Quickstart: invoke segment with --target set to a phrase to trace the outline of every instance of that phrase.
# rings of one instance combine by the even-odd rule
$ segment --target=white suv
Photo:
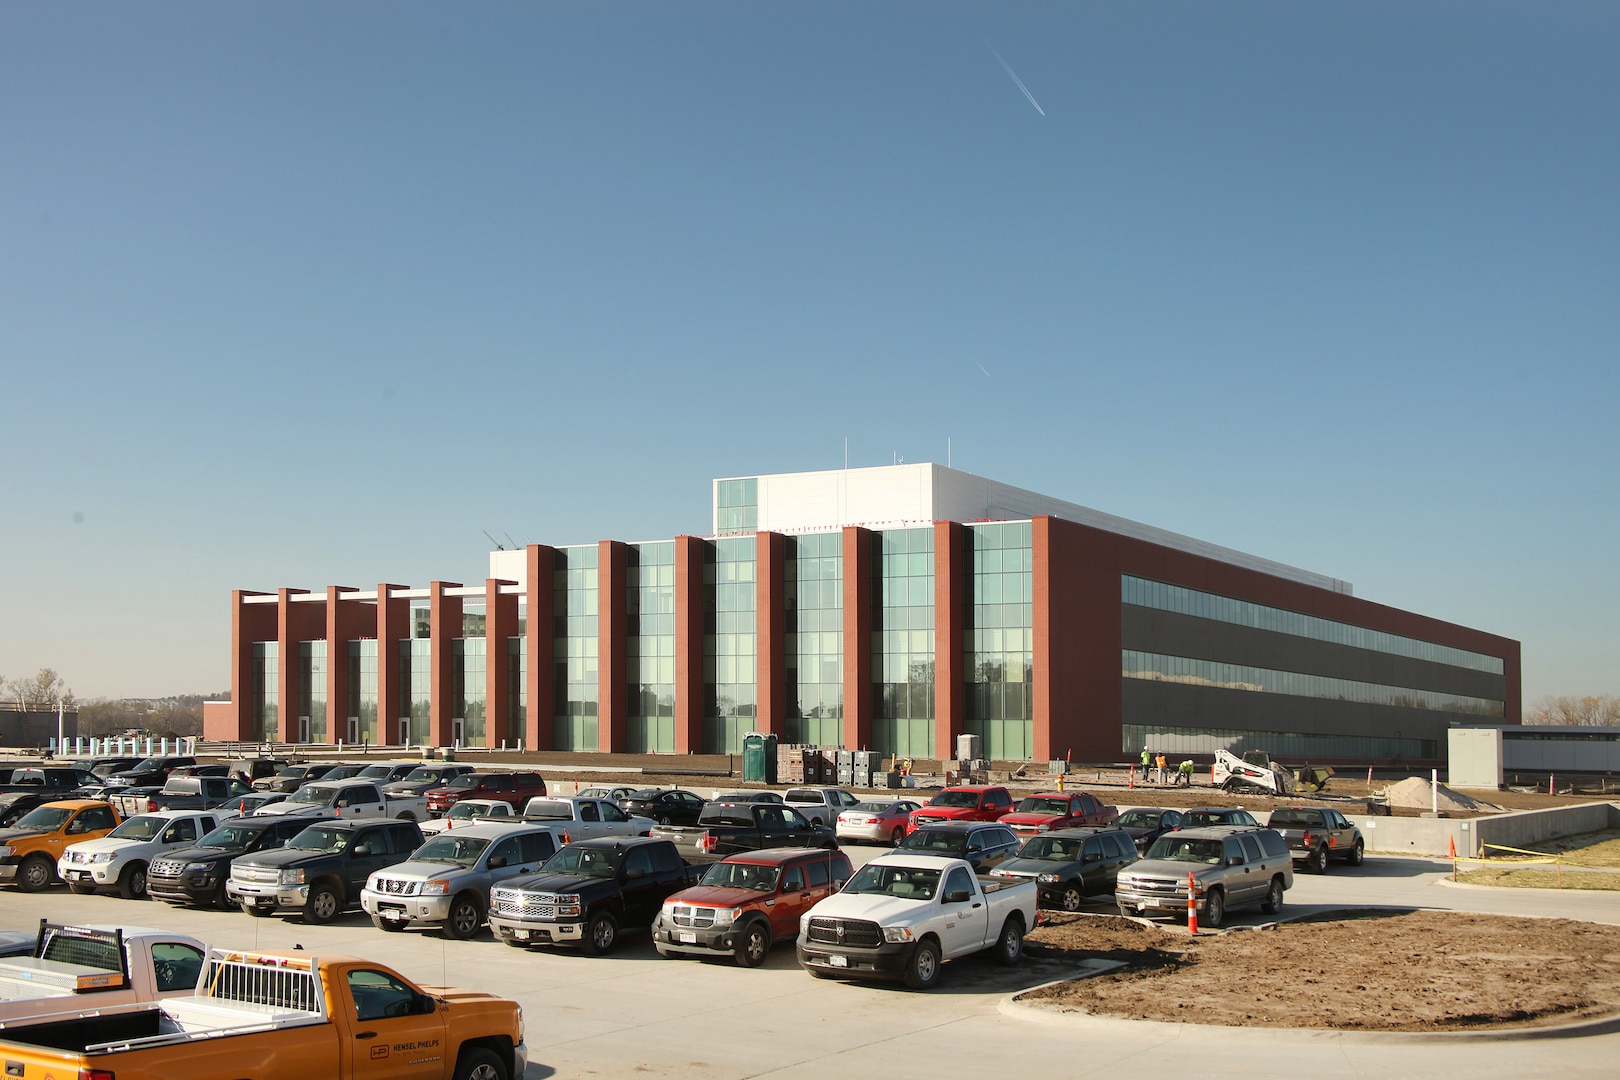
[[[857,804],[860,800],[850,792],[840,788],[817,788],[796,788],[786,791],[783,797],[784,803],[794,808],[809,821],[830,828],[834,827],[841,812]]]
[[[58,873],[75,893],[89,893],[114,887],[125,899],[146,898],[147,867],[154,857],[170,849],[193,846],[204,835],[217,827],[221,815],[214,813],[172,809],[129,817],[110,833],[98,839],[83,841],[68,848],[58,861]]]

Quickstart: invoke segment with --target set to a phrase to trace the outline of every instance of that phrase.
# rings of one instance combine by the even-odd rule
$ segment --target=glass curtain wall
[[[873,590],[872,672],[873,692],[872,749],[889,756],[934,757],[935,682],[934,533],[931,528],[880,531],[873,539],[875,548],[874,571],[878,577]]]
[[[743,735],[754,729],[757,710],[756,658],[757,642],[756,548],[754,538],[717,539],[705,549],[704,712],[702,723],[702,753],[741,753]]]
[[[376,639],[363,639],[347,642],[349,667],[347,716],[359,717],[359,731],[362,744],[373,745],[386,745],[389,741],[387,735],[378,729],[378,644]]]
[[[554,653],[555,689],[553,750],[592,750],[599,748],[598,617],[598,549],[594,544],[557,549],[553,577]]]
[[[259,741],[280,740],[279,679],[279,641],[253,642],[250,675],[250,731],[253,738]]]
[[[785,567],[786,638],[785,647],[787,713],[784,736],[788,743],[837,746],[843,742],[842,532],[787,536]]]
[[[675,753],[675,604],[674,545],[671,541],[631,545],[627,553],[626,586],[626,664],[630,682],[628,687],[627,748],[632,753]]]
[[[427,745],[431,743],[431,713],[430,709],[432,678],[431,608],[427,604],[412,604],[411,615],[412,638],[399,642],[400,658],[400,719],[405,721],[405,729],[398,737],[406,745]]]
[[[327,727],[326,678],[327,644],[324,640],[299,642],[299,708],[298,717],[308,720],[307,736],[301,733],[302,742],[328,743]]]
[[[1217,748],[1241,756],[1250,750],[1264,750],[1275,759],[1305,762],[1326,760],[1411,761],[1431,761],[1443,756],[1440,742],[1432,739],[1402,738],[1398,732],[1393,736],[1326,734],[1228,729],[1209,727],[1124,724],[1122,730],[1124,747],[1151,747],[1174,759],[1192,755],[1212,756]]]
[[[1033,571],[1031,523],[1024,522],[967,525],[973,557],[968,568],[970,590],[964,636],[964,670],[968,681],[966,731],[982,737],[984,755],[992,760],[1027,761],[1033,751]]]
[[[757,526],[758,480],[753,478],[716,481],[716,529],[720,535],[731,535],[756,532]]]

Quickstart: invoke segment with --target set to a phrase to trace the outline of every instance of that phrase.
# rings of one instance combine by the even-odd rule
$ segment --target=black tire
[[[617,922],[611,914],[603,912],[591,917],[587,922],[584,943],[587,951],[593,955],[603,955],[612,951],[616,944],[618,935]]]
[[[413,823],[416,819],[414,814],[408,811],[405,811],[398,814],[396,820],[413,821]]]
[[[1313,873],[1323,874],[1327,872],[1329,861],[1328,852],[1326,846],[1318,846],[1313,851],[1308,861],[1308,867]]]
[[[372,915],[371,920],[376,928],[385,932],[393,933],[402,931],[407,923],[403,920],[390,919],[379,915]]]
[[[994,948],[994,960],[998,965],[1009,966],[1016,963],[1022,956],[1022,944],[1025,930],[1021,917],[1013,915],[1006,920]]]
[[[906,835],[905,830],[903,826],[896,826],[892,831],[890,837],[891,846],[895,847],[899,847]]]
[[[1201,923],[1213,929],[1221,927],[1224,921],[1225,912],[1224,891],[1216,887],[1208,893],[1205,910]]]
[[[1079,911],[1084,903],[1084,895],[1078,883],[1070,883],[1065,888],[1060,898],[1060,905],[1064,911],[1073,912]]]
[[[458,1058],[454,1076],[455,1080],[509,1080],[509,1064],[494,1052],[484,1047],[470,1047],[463,1050]]]
[[[755,919],[743,928],[736,945],[735,955],[738,966],[749,968],[758,967],[768,956],[772,943],[772,938],[769,925],[764,919]]]
[[[1128,906],[1123,904],[1118,905],[1119,914],[1123,917],[1136,917],[1136,911]]]
[[[25,859],[19,869],[16,880],[20,889],[25,892],[37,892],[49,887],[54,881],[56,877],[54,866],[48,856],[41,854],[34,854]]]
[[[317,884],[310,889],[302,915],[303,921],[313,925],[322,925],[330,922],[341,911],[341,904],[337,895],[329,885]]]
[[[476,897],[471,894],[461,894],[452,900],[443,929],[445,937],[457,940],[467,939],[477,934],[483,920],[482,908]]]
[[[1359,866],[1363,864],[1364,860],[1364,841],[1360,838],[1358,838],[1346,859],[1347,866]]]
[[[1274,876],[1270,884],[1266,898],[1261,905],[1261,912],[1270,915],[1275,915],[1281,910],[1284,900],[1284,883],[1281,876]]]
[[[250,902],[245,902],[240,905],[243,911],[249,915],[256,918],[265,918],[274,913],[275,908],[265,907],[261,907]]]
[[[918,944],[907,961],[904,971],[904,982],[907,987],[914,990],[924,990],[932,988],[939,980],[941,964],[940,947],[931,939],[926,939]]]
[[[212,898],[212,906],[222,910],[231,910],[236,906],[229,897],[226,890],[226,881],[222,879]]]
[[[126,899],[147,899],[147,875],[145,863],[133,863],[121,873],[117,887],[120,896]]]

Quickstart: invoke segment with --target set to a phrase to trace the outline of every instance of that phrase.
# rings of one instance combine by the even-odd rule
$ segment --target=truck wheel
[[[1326,846],[1318,846],[1313,851],[1308,861],[1308,866],[1311,871],[1320,874],[1327,872],[1329,860]]]
[[[1223,890],[1217,888],[1211,890],[1208,894],[1205,911],[1202,917],[1201,922],[1211,928],[1219,928],[1223,924],[1225,911]]]
[[[593,955],[602,955],[612,951],[616,943],[618,931],[617,923],[612,915],[604,912],[594,916],[588,921],[585,938],[586,949]]]
[[[1079,911],[1083,905],[1084,897],[1081,889],[1078,884],[1070,884],[1064,890],[1061,897],[1061,905],[1064,910],[1070,912]]]
[[[1136,914],[1135,910],[1124,904],[1120,904],[1118,907],[1119,913],[1122,917],[1134,917]]]
[[[499,1055],[490,1050],[480,1047],[472,1047],[464,1050],[459,1057],[454,1075],[455,1080],[508,1080],[508,1068]]]
[[[452,901],[443,929],[445,937],[459,940],[469,938],[476,934],[482,922],[482,913],[479,903],[472,895],[463,894]]]
[[[230,910],[237,906],[230,898],[227,893],[225,880],[222,880],[211,899],[212,905],[222,910]]]
[[[1278,914],[1284,902],[1284,885],[1283,880],[1279,875],[1272,879],[1265,901],[1261,905],[1262,912],[1269,915]]]
[[[759,966],[766,958],[772,945],[769,925],[763,920],[757,919],[744,928],[736,949],[736,960],[739,966],[750,968]]]
[[[1358,838],[1346,859],[1347,865],[1354,866],[1359,866],[1363,864],[1364,860],[1364,841]]]
[[[939,947],[932,939],[926,939],[916,947],[906,965],[904,972],[904,983],[909,989],[920,990],[928,989],[937,983],[940,973],[941,958]]]
[[[376,928],[385,932],[399,932],[403,930],[406,924],[404,920],[389,919],[379,915],[372,915],[371,920]]]
[[[147,899],[146,868],[145,863],[132,863],[120,876],[117,887],[120,896],[126,899]]]
[[[416,819],[414,814],[408,811],[404,811],[397,815],[396,820],[415,821]]]
[[[1022,941],[1024,934],[1024,927],[1020,916],[1014,915],[1008,918],[1003,927],[995,947],[994,958],[997,964],[1005,966],[1016,963],[1022,955]]]
[[[302,915],[304,922],[316,925],[328,923],[337,915],[340,906],[338,897],[329,885],[318,884],[311,888]]]
[[[905,830],[903,826],[896,826],[891,833],[890,838],[891,846],[898,848],[903,841],[905,836]]]
[[[54,867],[48,856],[36,854],[28,857],[22,864],[17,880],[21,890],[27,892],[39,891],[48,887],[56,877]]]

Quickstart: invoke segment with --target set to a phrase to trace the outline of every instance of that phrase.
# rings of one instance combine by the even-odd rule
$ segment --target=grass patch
[[[1489,886],[1601,891],[1620,891],[1620,874],[1585,872],[1565,869],[1561,874],[1550,867],[1538,866],[1521,868],[1491,868],[1457,873],[1457,880],[1464,883]]]
[[[1564,866],[1576,866],[1620,868],[1620,830],[1612,830],[1546,840],[1527,846],[1526,850],[1533,850],[1550,855],[1562,855]],[[1532,860],[1534,856],[1515,855],[1486,849],[1492,863],[1508,864]]]

